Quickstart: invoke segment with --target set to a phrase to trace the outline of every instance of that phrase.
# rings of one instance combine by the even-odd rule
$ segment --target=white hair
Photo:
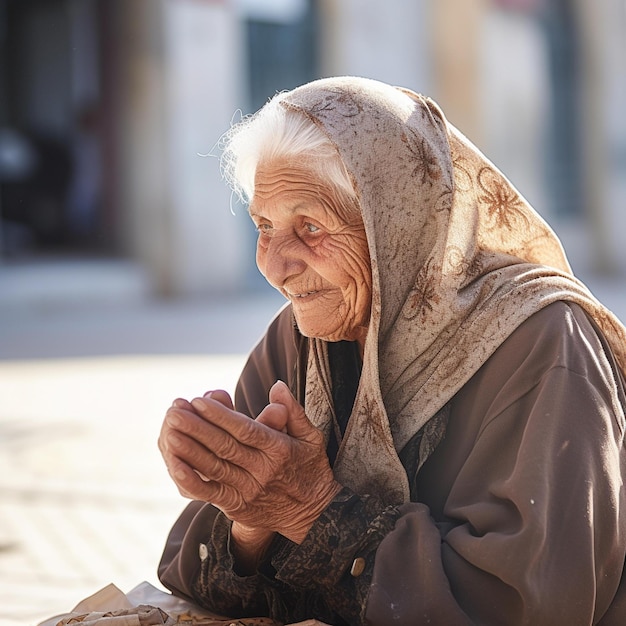
[[[229,185],[244,203],[250,202],[254,194],[254,185],[256,170],[260,164],[283,158],[293,161],[301,159],[320,180],[333,187],[353,205],[358,205],[357,197],[350,177],[334,145],[321,129],[303,114],[283,106],[280,102],[280,93],[255,114],[245,118],[233,126],[223,137],[221,141],[222,152],[220,162],[222,174]]]

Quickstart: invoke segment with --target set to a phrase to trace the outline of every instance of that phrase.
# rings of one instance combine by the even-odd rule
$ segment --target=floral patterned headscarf
[[[445,431],[445,406],[507,337],[528,317],[557,299],[579,303],[602,329],[621,368],[626,371],[626,330],[572,274],[558,238],[501,173],[445,118],[435,102],[410,91],[363,78],[342,77],[315,81],[277,97],[282,105],[307,116],[331,139],[351,176],[360,204],[368,240],[372,272],[372,314],[365,346],[362,375],[354,408],[334,466],[337,479],[360,493],[378,491],[389,503],[409,500],[408,478],[397,454],[420,429],[426,431],[419,457],[422,464]],[[328,434],[334,423],[326,343],[312,339],[307,376],[305,407],[308,417]]]

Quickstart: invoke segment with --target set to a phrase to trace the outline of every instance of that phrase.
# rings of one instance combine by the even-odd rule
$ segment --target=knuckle
[[[220,450],[222,458],[229,460],[232,460],[236,458],[241,455],[242,448],[236,440],[232,437],[228,437],[223,442]]]
[[[219,483],[227,481],[229,474],[228,467],[226,463],[221,462],[217,462],[211,469],[210,474],[212,478],[211,479]]]
[[[244,503],[243,499],[239,493],[235,491],[231,490],[227,497],[228,501],[228,508],[231,512],[235,513],[240,512],[244,510]]]

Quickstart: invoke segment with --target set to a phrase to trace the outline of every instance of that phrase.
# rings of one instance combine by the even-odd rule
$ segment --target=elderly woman
[[[439,624],[626,625],[626,500],[623,489],[625,404],[626,330],[572,274],[557,237],[494,166],[451,125],[432,101],[409,91],[365,79],[339,78],[317,81],[278,96],[228,134],[223,163],[230,182],[246,200],[258,231],[257,264],[264,276],[288,300],[250,356],[236,388],[234,408],[226,391],[212,391],[189,402],[178,398],[167,412],[159,443],[169,471],[180,491],[193,500],[171,531],[159,570],[162,582],[173,591],[227,616],[269,616],[286,623],[314,617],[330,624]]]

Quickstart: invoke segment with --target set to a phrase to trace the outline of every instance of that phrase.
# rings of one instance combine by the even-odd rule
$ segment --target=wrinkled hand
[[[213,503],[243,529],[268,532],[278,532],[297,543],[301,543],[311,526],[341,487],[334,479],[327,457],[322,433],[312,425],[286,385],[279,381],[270,389],[270,403],[255,420],[234,411],[229,396],[224,392],[213,392],[191,401],[176,400],[167,413],[158,443],[171,476],[184,496]]]

